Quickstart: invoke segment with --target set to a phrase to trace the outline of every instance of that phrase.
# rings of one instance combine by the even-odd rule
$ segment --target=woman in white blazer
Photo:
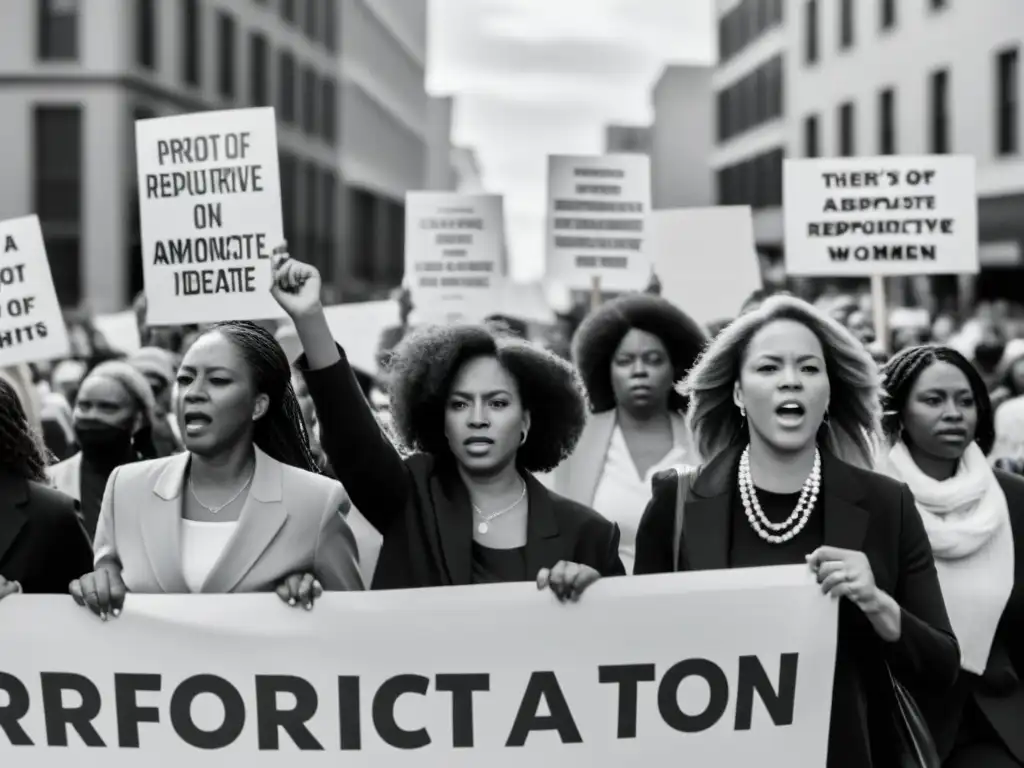
[[[196,340],[182,361],[176,381],[176,411],[187,453],[118,467],[110,476],[103,498],[94,545],[96,570],[71,584],[72,597],[104,619],[119,615],[126,593],[215,593],[277,591],[285,600],[309,606],[320,589],[337,591],[363,589],[356,542],[345,518],[350,506],[342,485],[319,474],[292,386],[289,361],[271,334],[253,323],[235,322],[216,325]]]

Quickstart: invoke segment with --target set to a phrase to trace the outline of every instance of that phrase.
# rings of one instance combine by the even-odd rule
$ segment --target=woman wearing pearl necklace
[[[923,523],[906,486],[862,468],[871,465],[880,417],[877,367],[853,335],[800,300],[776,297],[731,324],[714,341],[691,372],[682,390],[690,399],[688,418],[703,464],[691,482],[684,503],[680,537],[676,538],[677,473],[671,470],[654,477],[654,497],[646,509],[637,537],[635,574],[808,563],[826,595],[841,600],[827,768],[882,768],[898,764],[891,714],[895,705],[888,670],[911,692],[941,692],[953,686],[959,664],[959,650],[948,619]]]

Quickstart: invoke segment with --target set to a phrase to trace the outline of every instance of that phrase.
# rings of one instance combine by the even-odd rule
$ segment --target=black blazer
[[[93,551],[78,512],[78,504],[74,499],[36,482],[28,481],[5,470],[0,470],[0,574],[10,581],[19,581],[25,594],[67,594],[70,582],[93,569]]]
[[[884,643],[857,606],[846,600],[841,601],[827,768],[890,768],[895,763],[887,748],[891,737],[887,717],[893,697],[884,662],[888,662],[895,676],[916,695],[945,695],[954,684],[959,668],[959,647],[951,629],[939,585],[929,541],[909,490],[890,478],[851,466],[822,450],[824,544],[863,552],[870,562],[877,585],[902,606],[902,636],[896,643]],[[680,551],[680,570],[704,570],[728,568],[734,493],[742,444],[724,451],[699,471],[685,505]],[[637,530],[635,574],[672,572],[677,477],[673,469],[655,476],[653,496]]]
[[[1015,552],[1014,586],[997,628],[985,673],[981,677],[962,670],[954,690],[944,696],[932,696],[918,701],[932,725],[939,752],[945,759],[953,749],[968,699],[972,697],[985,717],[1017,760],[1024,763],[1024,654],[1024,479],[997,470],[995,474],[1007,500]]]
[[[384,538],[371,588],[384,589],[469,585],[472,577],[472,505],[461,477],[441,459],[420,453],[403,459],[370,409],[342,349],[340,362],[326,369],[309,371],[304,356],[298,360],[321,423],[321,443],[333,469],[355,506]],[[624,575],[624,568],[618,556],[619,528],[593,510],[550,492],[529,473],[524,473],[529,502],[525,556],[528,575],[565,560],[591,566],[604,576]]]

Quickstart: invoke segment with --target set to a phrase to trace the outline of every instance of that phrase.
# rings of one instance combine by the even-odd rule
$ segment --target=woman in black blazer
[[[0,598],[15,591],[30,594],[66,594],[69,583],[92,569],[92,550],[74,500],[46,486],[46,458],[40,439],[29,426],[24,409],[14,388],[0,376]]]
[[[939,750],[948,768],[1021,768],[1024,764],[1024,506],[1024,479],[991,468],[986,458],[995,438],[993,410],[986,386],[973,366],[959,353],[947,347],[927,346],[906,349],[891,359],[883,371],[883,427],[891,447],[886,471],[909,486],[926,527],[948,611],[961,648],[961,673],[954,689],[944,695],[922,698],[919,702],[931,721]]]
[[[896,704],[887,668],[910,691],[943,695],[956,679],[959,653],[946,613],[927,537],[908,490],[892,480],[853,465],[870,465],[872,453],[871,435],[878,435],[878,370],[860,343],[849,332],[799,299],[776,297],[731,324],[715,340],[691,372],[683,391],[690,396],[689,416],[697,446],[707,463],[699,470],[684,504],[678,563],[674,562],[676,475],[672,470],[655,478],[653,498],[644,515],[637,537],[635,574],[808,563],[826,594],[841,600],[827,768],[896,768],[898,758],[892,716]]]
[[[570,366],[524,341],[499,337],[479,326],[432,329],[403,340],[393,362],[391,401],[395,430],[414,453],[404,459],[386,436],[360,390],[343,351],[333,341],[320,304],[320,277],[316,269],[283,256],[275,258],[274,296],[293,319],[306,355],[300,362],[320,419],[322,445],[354,504],[384,538],[372,589],[408,588],[533,580],[562,598],[574,598],[598,577],[625,573],[618,557],[619,529],[591,510],[547,491],[531,474],[552,469],[572,450],[585,421],[584,397]]]

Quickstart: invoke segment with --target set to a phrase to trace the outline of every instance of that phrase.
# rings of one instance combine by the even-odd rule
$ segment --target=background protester
[[[73,598],[104,618],[121,608],[126,590],[137,593],[217,593],[270,591],[283,586],[281,596],[311,605],[314,581],[330,591],[362,589],[356,544],[345,518],[350,503],[340,484],[320,475],[310,448],[290,379],[291,369],[285,354],[269,332],[251,322],[220,323],[198,339],[185,356],[177,375],[176,407],[187,453],[119,468],[110,475],[95,540],[95,570],[72,585]],[[288,577],[303,573],[300,585]]]
[[[888,472],[910,487],[928,535],[949,616],[960,645],[962,671],[953,692],[919,701],[932,720],[934,733],[946,766],[960,768],[1019,768],[1024,765],[1024,575],[1024,480],[990,468],[985,455],[993,444],[994,432],[992,409],[984,383],[965,357],[948,347],[926,346],[908,349],[893,358],[884,371],[883,426],[891,447]]]
[[[707,340],[702,327],[671,303],[649,293],[624,296],[603,305],[585,319],[574,338],[573,356],[584,383],[592,412],[574,452],[554,471],[554,488],[558,493],[594,509],[619,526],[622,533],[618,553],[628,574],[633,570],[636,531],[642,511],[650,497],[652,475],[676,464],[695,464],[685,418],[686,400],[674,389],[697,359]]]
[[[90,538],[95,533],[105,486],[115,467],[156,456],[152,440],[152,427],[156,419],[153,393],[147,381],[135,368],[123,361],[108,361],[97,366],[83,381],[73,409],[73,426],[80,449],[77,454],[51,467],[48,472],[53,487],[81,502],[83,517]]]
[[[891,719],[895,703],[886,667],[909,689],[937,696],[946,694],[956,677],[960,654],[946,614],[929,544],[920,516],[906,487],[848,462],[869,466],[873,455],[872,435],[880,434],[877,368],[862,346],[849,332],[799,299],[773,298],[726,329],[711,345],[689,375],[684,390],[690,397],[689,416],[697,447],[705,460],[685,499],[680,535],[676,537],[677,474],[671,470],[656,476],[654,494],[637,533],[637,574],[809,563],[825,593],[840,599],[838,642],[827,768],[894,766],[896,755]]]
[[[619,530],[591,510],[548,492],[531,473],[550,470],[573,448],[584,423],[584,401],[570,367],[552,355],[523,341],[496,336],[484,327],[451,327],[425,330],[404,340],[392,361],[391,398],[396,432],[413,454],[404,459],[385,434],[358,387],[343,350],[334,343],[320,303],[320,275],[314,267],[284,257],[276,257],[274,295],[294,321],[306,354],[301,364],[320,418],[322,440],[333,466],[359,508],[384,539],[372,588],[388,589],[536,580],[541,588],[550,587],[560,599],[575,598],[600,575],[620,575],[624,571],[617,555]]]
[[[82,526],[74,500],[45,486],[47,457],[36,432],[30,425],[18,393],[4,377],[0,376],[0,597],[15,591],[31,594],[64,592],[69,582],[91,569],[92,551],[89,540]]]
[[[151,388],[155,403],[155,415],[153,431],[153,443],[157,458],[181,452],[182,446],[171,399],[177,364],[175,357],[172,353],[158,347],[143,347],[129,356],[127,361],[145,377]]]

